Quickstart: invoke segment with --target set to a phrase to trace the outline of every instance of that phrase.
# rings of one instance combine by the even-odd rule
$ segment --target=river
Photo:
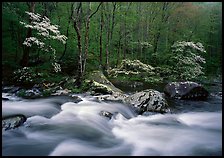
[[[70,98],[61,96],[38,99],[23,99],[12,96],[9,101],[2,100],[2,115],[5,116],[13,114],[22,114],[28,117],[27,121],[21,127],[11,130],[2,131],[2,156],[9,156],[77,156],[109,156],[114,155],[121,156],[125,155],[129,156],[211,156],[222,156],[222,98],[216,95],[210,95],[207,101],[191,101],[169,100],[173,112],[167,114],[147,113],[144,115],[136,115],[131,107],[120,103],[99,101],[95,97],[82,94],[77,94],[83,101],[76,103]],[[115,114],[111,119],[98,115],[102,111],[107,111]],[[1,95],[9,95],[5,93]]]

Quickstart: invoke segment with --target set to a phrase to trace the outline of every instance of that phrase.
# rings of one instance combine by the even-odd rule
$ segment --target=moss
[[[105,76],[101,71],[95,71],[91,72],[87,75],[86,80],[85,79],[82,87],[83,91],[84,89],[90,91],[92,91],[96,93],[107,94],[111,94],[115,92],[119,92],[122,93],[122,91],[114,86]]]
[[[44,90],[42,93],[43,96],[46,97],[50,96],[52,92],[51,90],[47,89],[48,90]]]
[[[26,93],[26,90],[24,89],[23,89],[19,90],[20,91],[16,94],[20,97],[24,97]]]

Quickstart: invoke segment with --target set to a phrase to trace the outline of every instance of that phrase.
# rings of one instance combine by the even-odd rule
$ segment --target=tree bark
[[[107,9],[106,7],[107,11],[106,17],[107,21],[107,26],[106,24],[107,28],[106,26],[107,31],[107,35],[106,48],[106,64],[105,67],[107,71],[109,67],[109,52],[110,38],[110,22],[111,20],[110,13],[108,13],[109,11],[109,6],[108,2],[106,3]]]
[[[72,19],[73,13],[74,15],[74,10],[73,9],[74,3],[72,3],[71,8],[71,15],[70,15],[67,27],[66,32],[66,37],[68,37],[69,33],[69,27]],[[59,60],[63,60],[62,59],[65,55],[67,48],[67,40],[64,47],[64,49],[63,53],[59,59]]]
[[[90,16],[91,6],[91,2],[87,2],[88,8],[87,14],[86,25],[85,40],[85,49],[84,53],[83,66],[83,72],[82,73],[86,72],[85,71],[86,63],[88,52],[89,38],[89,34],[90,20]]]
[[[24,67],[28,66],[29,60],[30,47],[25,46],[25,48],[23,54],[22,61],[21,59],[20,65]],[[34,14],[35,8],[35,2],[27,2],[27,4],[29,8],[30,12],[33,12]],[[27,33],[26,38],[28,38],[32,36],[32,29],[30,28],[29,27]],[[29,19],[30,24],[32,20],[33,19]]]
[[[157,35],[156,33],[154,43],[154,48],[153,53],[157,53],[159,40],[160,39],[162,27],[165,22],[167,22],[169,16],[166,16],[166,14],[168,7],[169,3],[167,2],[163,2],[162,10],[161,25],[160,23],[159,27],[157,31]]]
[[[77,5],[76,14],[76,18],[74,20],[74,26],[77,36],[78,44],[77,42],[78,52],[78,64],[79,62],[78,67],[78,75],[77,84],[80,85],[81,83],[83,69],[82,66],[82,51],[81,36],[81,16],[82,4],[80,1]]]
[[[101,67],[103,65],[102,60],[102,40],[103,28],[104,24],[103,13],[103,1],[102,4],[101,12],[100,25],[100,53],[99,60]]]

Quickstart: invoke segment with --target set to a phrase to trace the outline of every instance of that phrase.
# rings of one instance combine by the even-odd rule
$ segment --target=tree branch
[[[99,9],[99,8],[103,2],[100,2],[100,3],[95,11],[96,12],[94,12],[89,16],[89,20]]]

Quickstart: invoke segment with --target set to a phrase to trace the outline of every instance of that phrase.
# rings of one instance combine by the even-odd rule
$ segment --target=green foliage
[[[104,4],[105,10],[101,6],[98,11],[91,19],[89,33],[89,48],[86,69],[86,73],[100,69],[100,63],[99,59],[100,49],[99,41],[101,12],[103,12],[102,50],[103,66],[105,65],[106,61],[107,31],[111,31],[109,41],[109,67],[113,68],[118,66],[124,58],[124,53],[126,53],[126,59],[138,60],[154,67],[155,69],[151,75],[145,80],[149,81],[159,81],[159,78],[174,80],[181,79],[195,79],[201,75],[221,73],[222,55],[222,3],[213,3],[209,4],[202,2],[138,2],[109,2]],[[28,72],[22,71],[15,75],[15,81],[28,82],[32,81],[37,83],[44,82],[58,82],[64,79],[63,76],[72,76],[77,75],[78,69],[78,62],[77,35],[74,28],[74,23],[73,18],[69,23],[72,3],[78,4],[75,2],[36,2],[35,11],[43,17],[44,15],[51,19],[51,23],[59,25],[58,29],[62,34],[66,35],[68,30],[68,36],[66,50],[64,45],[52,40],[45,40],[46,43],[56,49],[56,61],[60,63],[62,72],[55,74],[51,63],[53,59],[53,55],[42,51],[37,52],[37,47],[30,50],[30,58],[41,59],[46,63],[29,68]],[[23,27],[18,23],[22,20],[28,24],[29,20],[25,13],[29,8],[26,2],[2,2],[2,63],[4,76],[11,76],[7,74],[20,69],[19,62],[22,57],[24,47],[22,44],[26,37],[28,29]],[[196,49],[186,50],[181,51],[182,47],[175,47],[176,52],[171,47],[175,41],[185,41],[197,41],[203,43],[207,53],[202,56],[207,61],[202,65],[194,60],[194,54],[198,56]],[[81,17],[82,22],[81,33],[84,38],[86,26],[85,26],[87,6],[87,2],[82,2],[83,8],[83,14]],[[130,74],[118,75],[121,79],[140,80],[145,78],[140,75]],[[95,10],[99,3],[91,2],[91,13]],[[114,6],[116,6],[114,12],[114,24],[112,24]],[[59,62],[58,59],[62,56],[65,50],[65,54]],[[33,35],[39,33],[33,30]],[[86,39],[82,38],[82,45]],[[126,66],[132,69],[127,63]],[[157,46],[157,52],[154,51]],[[76,14],[74,11],[74,18]],[[85,49],[83,44],[83,51]]]
[[[24,89],[20,89],[22,90],[19,90],[17,95],[20,97],[24,97],[26,93],[26,90]]]

